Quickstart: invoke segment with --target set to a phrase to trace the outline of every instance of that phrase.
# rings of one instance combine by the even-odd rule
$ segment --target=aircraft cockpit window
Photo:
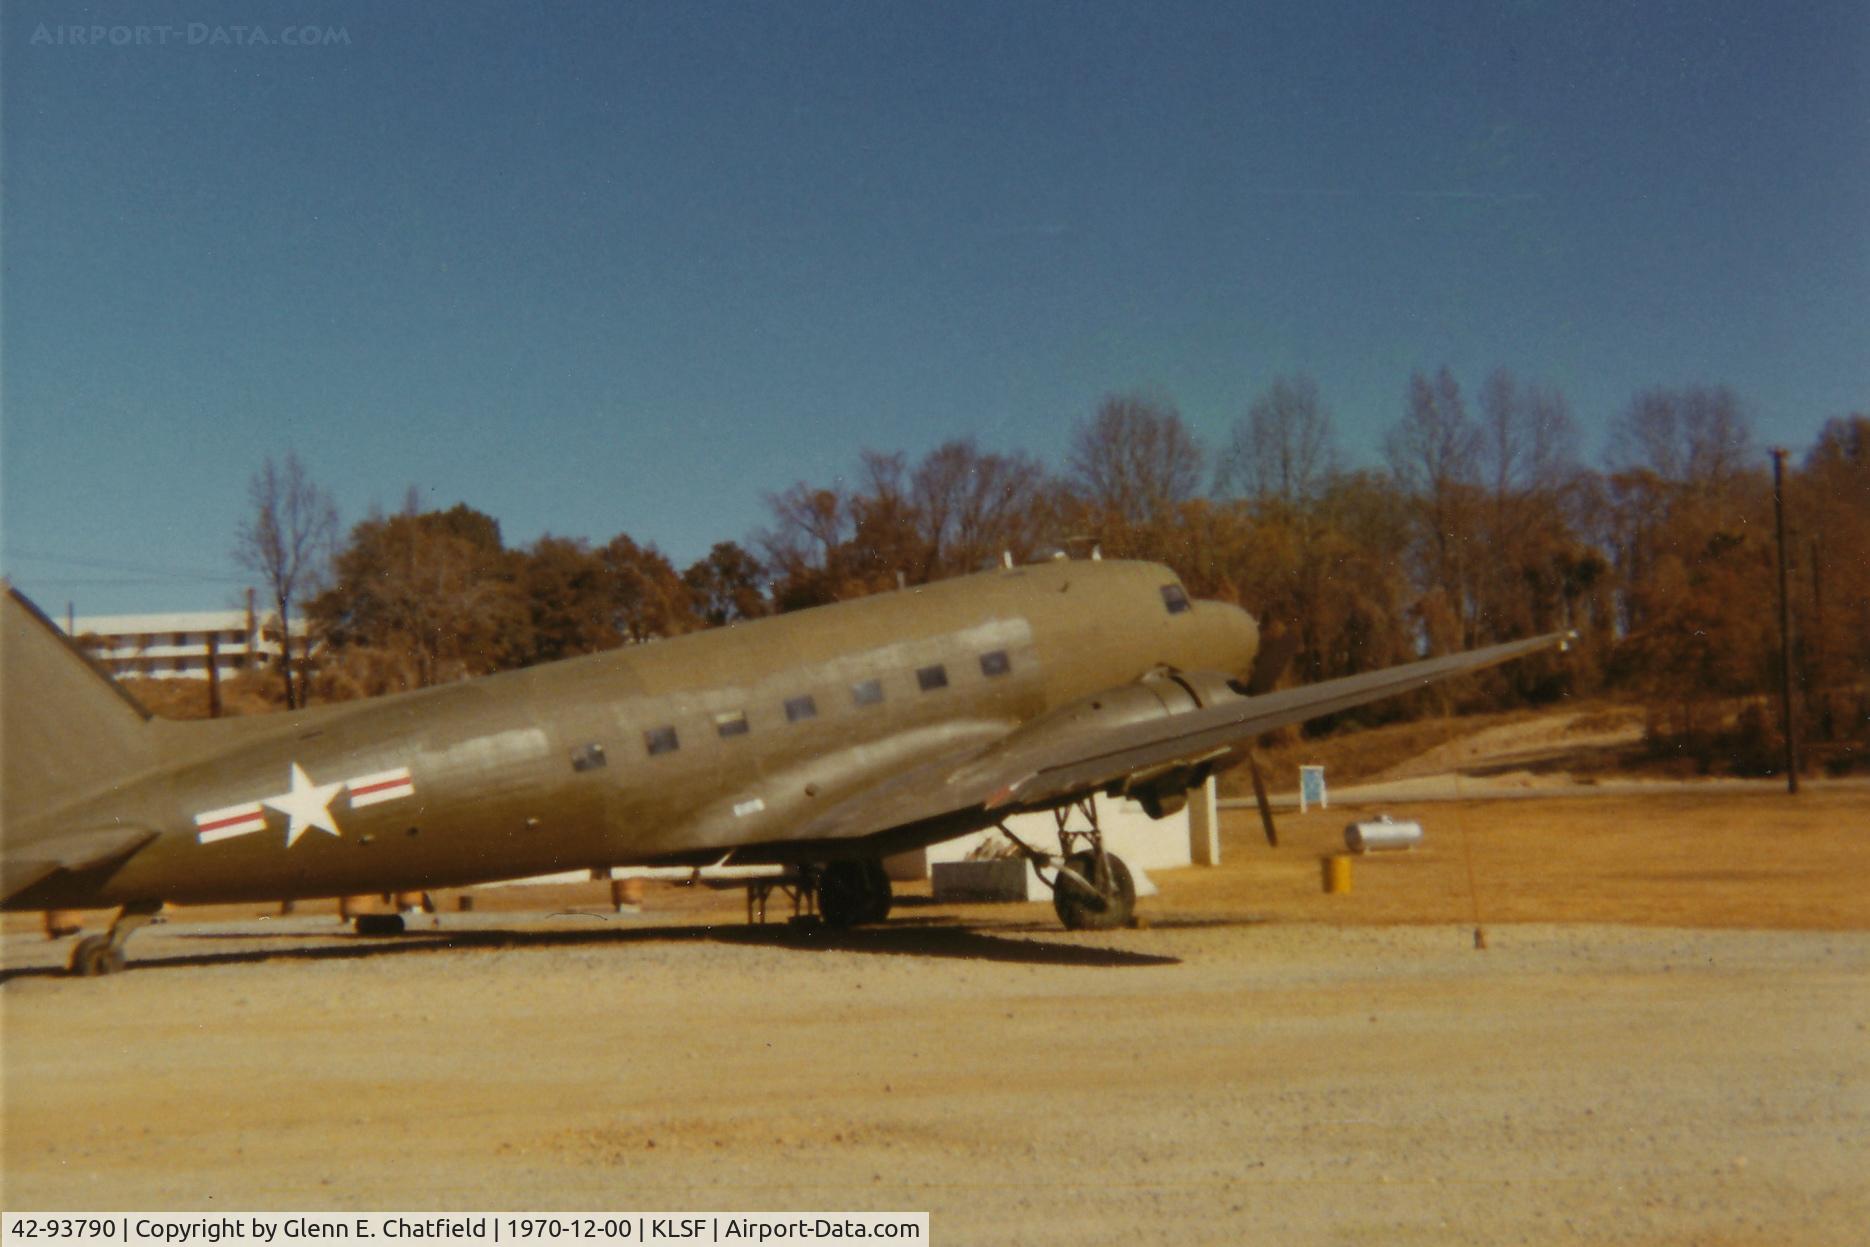
[[[652,756],[675,751],[679,748],[679,741],[676,730],[672,725],[647,730],[644,734],[647,753]]]
[[[735,710],[714,715],[714,721],[719,736],[723,738],[742,736],[749,733],[749,725],[744,711]]]
[[[785,703],[785,709],[788,721],[796,723],[814,718],[817,712],[814,698],[809,694],[788,699]]]
[[[1172,615],[1188,611],[1192,607],[1183,588],[1178,584],[1162,585],[1160,591],[1168,613]]]
[[[948,678],[944,667],[941,663],[917,669],[917,679],[920,689],[925,692],[948,687]]]
[[[980,668],[983,675],[990,678],[1006,675],[1010,670],[1010,659],[1005,650],[983,653],[979,658]]]
[[[880,681],[876,679],[860,681],[850,687],[854,705],[861,706],[880,704],[885,699]]]
[[[602,744],[592,742],[576,746],[571,753],[571,763],[574,770],[580,772],[604,767],[607,761]]]

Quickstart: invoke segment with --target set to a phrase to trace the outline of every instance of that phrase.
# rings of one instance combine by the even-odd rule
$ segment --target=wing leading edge
[[[1155,719],[1116,726],[1093,734],[1047,722],[1035,724],[962,760],[931,761],[853,795],[797,830],[802,841],[849,840],[922,824],[950,825],[972,813],[989,825],[998,818],[1027,809],[1045,808],[1125,781],[1221,759],[1266,731],[1357,706],[1566,644],[1576,634],[1561,632],[1238,700]]]

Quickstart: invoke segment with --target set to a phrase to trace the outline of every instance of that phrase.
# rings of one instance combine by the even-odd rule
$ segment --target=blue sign
[[[1310,806],[1316,804],[1320,809],[1328,808],[1327,793],[1323,766],[1300,766],[1300,795],[1301,813],[1307,812]]]

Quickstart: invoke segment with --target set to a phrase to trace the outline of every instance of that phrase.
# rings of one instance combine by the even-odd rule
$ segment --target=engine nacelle
[[[1181,672],[1162,667],[1127,685],[1108,688],[1065,705],[1024,725],[993,750],[994,764],[1017,773],[1020,754],[1030,751],[1038,758],[1056,759],[1077,736],[1100,743],[1112,729],[1169,718],[1245,697],[1242,687],[1219,672]],[[1188,791],[1204,784],[1217,767],[1229,761],[1219,756],[1187,765],[1163,765],[1142,770],[1105,784],[1109,795],[1135,798],[1152,818],[1163,818],[1178,812],[1186,805]]]
[[[1219,672],[1186,672],[1164,669],[1149,673],[1132,684],[1102,691],[1054,712],[1049,730],[1056,731],[1059,718],[1088,731],[1166,718],[1243,697],[1239,684]],[[1112,788],[1112,794],[1136,799],[1153,820],[1173,816],[1186,807],[1189,792],[1205,783],[1215,768],[1210,763],[1178,767],[1136,777]]]
[[[1190,791],[1206,781],[1209,768],[1181,769],[1142,785],[1129,788],[1126,794],[1138,802],[1151,819],[1159,820],[1179,813],[1186,808]],[[1200,778],[1195,778],[1195,771],[1200,772]]]
[[[1159,668],[1132,683],[1104,690],[1061,707],[1028,726],[1049,734],[1072,728],[1100,731],[1124,725],[1158,719],[1214,705],[1243,696],[1237,683],[1218,672],[1185,672]]]

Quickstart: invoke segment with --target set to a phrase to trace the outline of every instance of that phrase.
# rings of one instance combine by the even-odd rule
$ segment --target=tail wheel
[[[1071,874],[1061,871],[1054,885],[1054,907],[1063,925],[1071,930],[1109,930],[1127,925],[1133,912],[1135,899],[1134,882],[1125,864],[1115,854],[1103,853],[1104,871],[1098,869],[1099,853],[1082,851],[1065,858],[1064,866]],[[1072,878],[1074,874],[1085,883]]]
[[[818,882],[818,905],[820,916],[828,926],[843,928],[885,921],[893,900],[890,880],[879,860],[834,862],[824,868]]]
[[[93,935],[78,942],[71,956],[69,967],[71,973],[80,976],[95,976],[121,972],[125,967],[125,960],[121,951],[113,946],[107,935]]]

